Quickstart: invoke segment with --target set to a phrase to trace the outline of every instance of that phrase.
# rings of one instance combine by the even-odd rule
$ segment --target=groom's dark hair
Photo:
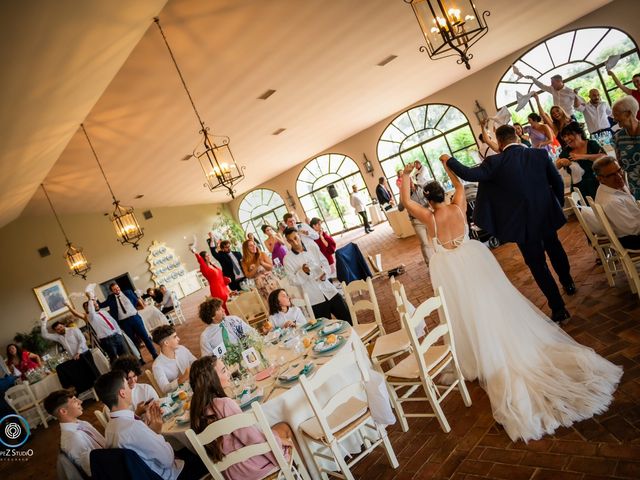
[[[502,146],[517,142],[518,138],[514,127],[510,125],[502,125],[496,129],[496,139],[498,143]]]

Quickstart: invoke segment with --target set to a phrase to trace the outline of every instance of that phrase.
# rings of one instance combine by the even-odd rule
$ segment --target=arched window
[[[275,228],[284,215],[287,211],[286,207],[283,200],[279,194],[274,191],[267,189],[256,189],[247,194],[240,204],[238,214],[239,219],[242,227],[246,233],[252,233],[262,240],[266,239],[261,230],[262,224],[269,224]]]
[[[530,75],[548,86],[552,75],[561,75],[566,85],[572,88],[579,88],[579,94],[588,101],[588,91],[594,88],[600,90],[602,100],[610,104],[624,95],[607,73],[605,63],[609,56],[617,54],[622,57],[613,70],[622,83],[631,85],[631,78],[640,68],[637,45],[633,39],[618,29],[605,27],[578,29],[560,34],[543,41],[520,57],[514,64],[523,76]],[[513,120],[525,124],[529,113],[537,110],[533,98],[528,106],[516,113],[516,91],[525,94],[532,90],[540,91],[530,79],[516,76],[511,66],[503,76],[497,87],[495,99],[497,108],[507,106],[511,112]],[[543,108],[548,112],[553,103],[550,93],[542,92],[540,98]],[[582,113],[576,112],[577,120],[583,121]]]
[[[341,154],[330,153],[315,158],[309,161],[297,178],[296,188],[299,199],[307,217],[311,218],[318,217],[324,221],[325,228],[331,235],[360,225],[360,219],[350,204],[350,195],[353,185],[357,186],[360,196],[367,205],[372,201],[362,175],[357,165],[351,158]]]
[[[427,166],[430,178],[435,179],[445,184],[450,182],[439,160],[440,155],[444,153],[454,156],[464,164],[473,165],[477,163],[477,144],[467,118],[457,107],[444,104],[428,104],[415,107],[397,116],[382,133],[377,148],[378,158],[392,190],[397,196],[399,191],[396,185],[397,171],[409,163],[419,161]]]

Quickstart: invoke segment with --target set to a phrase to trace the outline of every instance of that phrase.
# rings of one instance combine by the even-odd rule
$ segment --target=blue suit
[[[477,167],[467,167],[453,158],[448,161],[449,168],[462,179],[479,183],[474,218],[476,224],[496,237],[502,242],[516,242],[538,285],[548,299],[549,305],[554,312],[564,308],[564,304],[558,288],[547,266],[545,252],[548,254],[554,269],[565,286],[573,283],[567,256],[557,236],[557,231],[566,221],[561,206],[564,200],[564,185],[561,177],[545,150],[526,147],[522,145],[513,145],[499,154],[488,157]]]
[[[134,341],[136,336],[142,340],[153,358],[157,357],[157,353],[153,344],[147,332],[142,319],[140,315],[136,313],[135,315],[124,318],[120,318],[118,306],[118,300],[115,294],[111,293],[104,302],[98,302],[101,308],[107,307],[111,316],[116,320],[124,332]],[[131,290],[123,290],[122,295],[126,296],[135,308],[139,302],[138,296]]]

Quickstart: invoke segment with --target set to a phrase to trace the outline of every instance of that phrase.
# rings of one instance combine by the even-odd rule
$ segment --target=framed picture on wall
[[[69,301],[67,292],[62,282],[62,279],[57,279],[43,285],[33,288],[34,293],[39,302],[44,313],[50,318],[63,314],[69,311],[68,307],[66,307],[64,303]]]

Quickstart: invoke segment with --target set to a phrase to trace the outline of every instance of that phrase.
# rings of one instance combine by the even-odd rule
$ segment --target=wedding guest
[[[383,210],[387,210],[393,207],[395,203],[395,199],[392,193],[389,188],[385,177],[379,177],[378,184],[376,188],[376,197],[380,206]]]
[[[280,328],[299,327],[308,322],[300,308],[291,304],[291,300],[285,289],[278,289],[271,292],[268,302],[270,318],[269,318],[272,328]]]
[[[246,238],[246,240],[250,240],[254,242],[258,248],[258,249],[262,250],[262,247],[261,242],[257,239],[253,233],[247,233]]]
[[[86,340],[79,328],[75,327],[65,327],[60,321],[56,321],[50,326],[54,333],[50,333],[47,329],[47,318],[44,312],[41,316],[41,334],[43,338],[60,344],[71,358],[75,360],[79,359],[80,355],[88,351]]]
[[[434,250],[431,241],[428,237],[427,230],[425,224],[417,219],[408,211],[407,212],[411,223],[418,238],[420,244],[421,252],[424,262],[428,266],[430,258],[434,254]],[[409,178],[410,184],[411,200],[419,204],[428,208],[429,204],[425,197],[423,188],[417,188]],[[401,200],[398,205],[398,210],[401,211],[405,210],[405,207]]]
[[[108,448],[121,448],[133,450],[151,470],[165,480],[176,480],[198,479],[205,475],[207,471],[200,459],[187,448],[182,449],[175,453],[171,446],[161,434],[162,428],[162,413],[159,405],[152,403],[147,412],[147,418],[146,422],[136,418],[132,409],[131,389],[121,370],[115,370],[102,375],[96,382],[95,389],[100,400],[104,404],[111,410],[110,419],[105,429],[105,443]]]
[[[589,102],[586,103],[581,100],[580,105],[575,109],[583,113],[587,128],[592,138],[593,136],[604,132],[608,132],[612,133],[609,118],[611,117],[612,113],[610,106],[605,102],[601,101],[600,91],[596,89],[591,89],[589,92]]]
[[[90,324],[97,338],[101,348],[103,349],[111,361],[115,360],[117,357],[126,353],[125,341],[122,335],[122,330],[114,318],[105,310],[101,310],[97,302],[90,292],[86,292],[88,300],[83,303],[84,314],[77,312],[69,301],[65,303],[72,315]]]
[[[190,412],[191,427],[196,433],[200,433],[206,429],[209,424],[228,417],[242,413],[241,409],[233,399],[227,397],[225,390],[231,388],[230,375],[224,362],[213,356],[205,356],[194,362],[190,377],[193,393]],[[256,426],[239,428],[229,434],[223,435],[204,447],[212,461],[219,462],[232,453],[247,446],[265,442],[265,437]],[[229,480],[260,480],[276,469],[278,465],[273,454],[268,453],[253,456],[246,460],[232,465],[224,471],[224,476]],[[291,456],[291,449],[296,447],[292,429],[285,423],[277,423],[271,427],[279,446],[288,460]]]
[[[228,312],[226,305],[229,294],[229,289],[227,285],[231,282],[231,279],[223,274],[222,269],[214,265],[212,254],[206,251],[202,251],[198,254],[196,250],[196,237],[194,236],[192,246],[191,244],[190,249],[195,255],[199,265],[201,273],[209,283],[210,293],[212,297],[219,298],[223,301],[223,308]]]
[[[529,136],[524,130],[521,124],[514,121],[513,125],[516,131],[516,135],[517,135],[521,143],[528,147],[532,146]]]
[[[185,347],[180,344],[180,340],[173,326],[169,325],[163,325],[154,329],[152,333],[154,342],[160,347],[161,353],[153,362],[152,371],[158,386],[162,391],[162,393],[167,393],[175,389],[189,378],[189,370],[191,363],[196,360],[192,353]]]
[[[315,243],[308,246],[303,244],[298,232],[293,229],[286,229],[285,237],[291,246],[291,252],[285,258],[285,269],[290,280],[293,284],[298,286],[308,295],[314,314],[318,318],[324,317],[329,318],[332,314],[337,318],[351,323],[350,313],[344,300],[336,288],[328,279],[330,268],[327,261]]]
[[[528,75],[525,78],[532,80],[534,84],[544,91],[545,91],[551,94],[553,98],[553,104],[558,106],[566,112],[570,116],[574,116],[574,108],[580,104],[578,97],[577,92],[564,84],[563,79],[561,75],[555,75],[551,77],[551,85],[545,85],[532,76]]]
[[[266,224],[261,227],[262,232],[267,236],[265,244],[269,252],[271,253],[274,264],[278,261],[282,266],[283,264],[284,258],[288,250],[286,245],[286,241],[280,231],[275,231],[272,226]]]
[[[630,96],[625,96],[614,103],[612,107],[613,117],[621,128],[614,136],[614,142],[616,151],[616,155],[623,171],[626,172],[628,179],[628,186],[631,192],[637,200],[640,200],[640,122],[638,118],[639,105],[635,98]]]
[[[216,347],[220,345],[228,346],[237,344],[241,338],[251,335],[255,335],[256,331],[243,320],[237,316],[227,315],[222,307],[222,300],[215,298],[209,298],[200,304],[198,314],[202,322],[208,325],[202,332],[200,336],[200,340],[201,356],[214,354]]]
[[[537,104],[539,114],[546,124],[550,126],[556,139],[562,148],[565,146],[564,140],[561,136],[560,133],[565,126],[574,121],[565,110],[557,105],[551,107],[549,114],[546,113],[542,108],[538,95],[536,93],[534,97]]]
[[[319,234],[319,238],[315,241],[321,252],[326,258],[331,270],[330,278],[335,278],[336,276],[335,254],[336,248],[336,241],[324,230],[321,219],[315,217],[310,220],[310,226]]]
[[[293,213],[287,212],[283,217],[283,221],[287,228],[291,228],[297,230],[300,234],[302,240],[305,245],[313,244],[318,238],[318,234],[306,223],[301,222],[297,221]],[[284,229],[282,233],[284,236]]]
[[[270,292],[279,287],[279,282],[272,272],[273,268],[273,263],[266,253],[259,250],[253,240],[246,240],[243,244],[242,248],[243,252],[242,267],[245,277],[254,280],[257,289],[261,296],[266,300]]]
[[[43,405],[45,410],[59,421],[60,429],[60,448],[75,465],[81,468],[87,476],[91,478],[90,454],[93,450],[105,448],[106,442],[102,434],[89,423],[78,418],[83,414],[82,402],[76,397],[72,390],[58,390],[49,394],[44,400]]]
[[[632,89],[621,83],[620,81],[614,73],[614,72],[609,70],[608,73],[614,81],[617,86],[627,95],[632,96],[640,104],[640,73],[637,73],[632,76],[632,82],[635,88],[636,89]],[[640,121],[640,110],[636,114],[636,118]]]
[[[396,178],[396,182],[395,182],[398,189],[400,189],[401,183],[402,185],[403,172],[403,168],[400,168],[396,170],[397,177]]]
[[[139,297],[131,290],[122,291],[119,285],[115,282],[110,284],[109,288],[111,293],[104,302],[97,302],[100,308],[108,307],[110,315],[116,320],[123,331],[134,341],[136,337],[140,338],[153,358],[157,357],[157,353],[144,325],[144,323],[137,309],[143,309],[145,306]]]
[[[214,255],[220,264],[222,268],[223,275],[230,279],[229,287],[231,290],[238,291],[240,290],[240,283],[245,280],[245,276],[241,267],[242,255],[240,252],[234,251],[231,250],[231,242],[228,240],[224,240],[220,242],[219,249]]]
[[[112,370],[119,370],[123,372],[131,390],[131,408],[137,416],[142,417],[146,414],[151,402],[159,400],[158,392],[150,385],[143,383],[138,383],[138,377],[142,375],[142,372],[139,361],[133,356],[122,356],[115,360],[112,365]]]
[[[354,209],[356,213],[360,216],[364,226],[365,233],[370,233],[374,230],[370,226],[368,220],[365,203],[361,197],[358,193],[358,189],[356,185],[352,185],[352,192],[350,196],[350,204]]]
[[[497,142],[494,138],[495,132],[495,127],[492,133],[489,130],[489,122],[485,120],[481,122],[482,132],[478,137],[481,143],[479,148],[479,152],[482,159],[483,160],[492,155],[496,155],[499,151],[499,147]]]
[[[544,148],[549,151],[553,149],[554,138],[553,131],[550,126],[542,122],[542,117],[536,113],[532,112],[528,116],[529,127],[527,129],[531,143],[532,148]]]
[[[628,189],[624,181],[624,173],[615,159],[609,156],[605,156],[595,161],[593,165],[593,169],[600,184],[595,197],[595,202],[602,206],[603,210],[622,246],[628,249],[640,250],[640,206]]]
[[[16,375],[15,371],[17,370],[24,381],[26,378],[26,372],[38,368],[42,365],[42,360],[38,355],[21,348],[16,343],[12,343],[7,346],[6,352],[7,358],[7,364],[9,371]]]
[[[575,187],[579,189],[585,199],[587,196],[594,197],[599,186],[592,168],[593,162],[599,158],[606,155],[604,150],[596,140],[588,140],[583,128],[578,122],[572,122],[563,128],[560,134],[564,140],[565,146],[562,150],[556,164],[557,168],[570,168],[576,164],[583,170],[582,178],[578,181],[574,181],[574,175],[571,175],[572,180],[571,189]]]
[[[174,310],[175,308],[173,297],[173,291],[168,290],[165,285],[160,285],[159,290],[160,301],[157,302],[159,308],[164,315]]]

